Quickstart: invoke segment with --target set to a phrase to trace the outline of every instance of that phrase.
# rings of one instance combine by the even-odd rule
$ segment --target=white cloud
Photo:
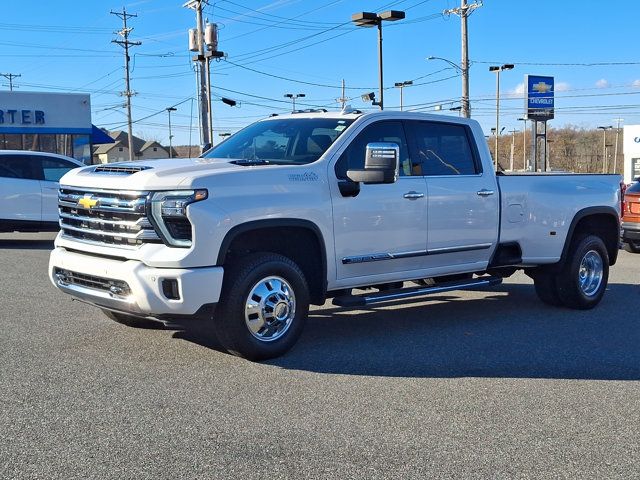
[[[566,82],[559,82],[555,84],[555,91],[560,92],[569,91],[571,88],[570,84]]]
[[[507,92],[509,96],[518,97],[524,97],[525,87],[524,83],[519,83],[516,87],[512,89]]]
[[[608,88],[610,85],[609,81],[603,78],[603,79],[598,80],[595,84],[596,87],[599,88]]]
[[[632,86],[635,87],[640,87],[640,79],[639,79],[632,81]]]

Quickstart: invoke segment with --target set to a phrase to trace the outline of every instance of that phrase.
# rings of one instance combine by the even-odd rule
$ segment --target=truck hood
[[[70,186],[81,186],[85,188],[108,189],[151,190],[173,189],[181,186],[185,183],[191,184],[195,179],[217,173],[227,172],[248,168],[230,163],[231,159],[197,158],[179,158],[177,159],[164,159],[114,163],[94,165],[72,170],[61,178],[60,184]]]

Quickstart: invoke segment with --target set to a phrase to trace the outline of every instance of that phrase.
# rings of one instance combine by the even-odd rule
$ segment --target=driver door
[[[377,142],[392,142],[400,146],[400,175],[397,181],[391,184],[360,184],[360,190],[355,196],[345,196],[336,189],[332,189],[332,200],[336,262],[337,281],[357,282],[358,277],[362,277],[363,282],[382,282],[401,277],[400,273],[423,268],[427,244],[427,223],[426,182],[422,176],[414,176],[402,121],[377,121],[365,127],[341,154],[335,165],[335,173],[338,181],[346,181],[346,170],[364,168],[366,144]]]

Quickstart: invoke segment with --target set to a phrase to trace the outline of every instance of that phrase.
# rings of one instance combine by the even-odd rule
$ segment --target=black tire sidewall
[[[254,254],[242,260],[230,270],[228,280],[223,288],[221,307],[215,321],[218,336],[226,349],[231,353],[252,360],[261,360],[279,356],[290,350],[301,334],[308,313],[309,303],[309,296],[307,283],[303,273],[297,265],[286,257],[275,254],[263,253],[265,254]],[[270,342],[261,341],[253,336],[245,322],[245,308],[246,300],[252,288],[261,280],[270,276],[277,276],[286,280],[294,291],[296,305],[296,313],[288,329],[282,337]]]
[[[595,307],[601,300],[606,290],[609,273],[609,257],[604,243],[601,238],[593,235],[578,238],[571,246],[571,254],[557,279],[560,297],[567,306],[578,309],[589,309]],[[602,280],[598,290],[593,296],[586,296],[580,287],[578,274],[581,262],[585,254],[591,250],[596,251],[601,257],[603,264]]]

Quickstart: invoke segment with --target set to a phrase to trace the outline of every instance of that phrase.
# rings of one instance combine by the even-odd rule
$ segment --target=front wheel
[[[301,333],[309,308],[309,293],[307,283],[303,273],[296,263],[284,256],[270,253],[256,253],[241,259],[236,265],[232,265],[226,275],[218,311],[214,319],[214,328],[219,339],[225,349],[231,353],[253,361],[277,357],[285,353],[295,344]]]
[[[556,279],[559,297],[565,306],[576,309],[590,309],[596,306],[601,300],[607,287],[609,271],[609,259],[607,250],[601,238],[593,235],[580,237],[573,241],[569,250],[570,254]]]

